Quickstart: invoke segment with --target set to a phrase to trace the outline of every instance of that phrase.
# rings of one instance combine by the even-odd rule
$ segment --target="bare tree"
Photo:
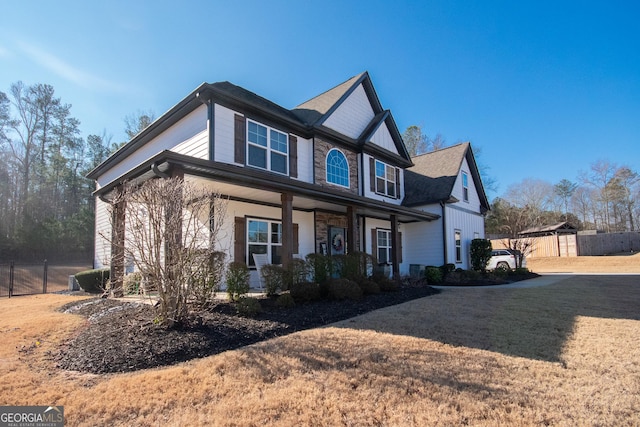
[[[124,119],[125,127],[125,131],[129,139],[131,139],[151,124],[155,119],[155,115],[153,111],[143,111],[139,110],[135,113],[127,115]]]
[[[226,212],[226,201],[219,194],[185,181],[181,178],[149,180],[139,186],[126,184],[113,203],[125,206],[126,228],[123,250],[126,258],[132,260],[142,275],[145,284],[159,293],[159,304],[157,310],[158,319],[163,324],[169,326],[182,322],[188,316],[188,299],[194,295],[194,286],[198,283],[194,278],[203,273],[202,265],[214,260],[218,262],[219,258],[213,256]],[[115,245],[122,244],[114,238]]]
[[[413,125],[408,127],[405,131],[403,135],[403,140],[408,152],[411,157],[428,152],[427,151],[428,143],[428,139],[427,135],[423,133],[421,126]]]
[[[568,215],[569,207],[569,202],[577,187],[577,184],[570,181],[566,179],[562,179],[560,182],[554,185],[554,191],[557,196],[561,198],[564,209],[565,216]]]
[[[591,164],[590,171],[581,173],[580,177],[584,184],[590,186],[598,191],[598,196],[599,200],[602,204],[602,210],[603,224],[607,232],[611,232],[611,206],[612,200],[611,187],[607,185],[614,178],[617,166],[609,161],[601,159]]]

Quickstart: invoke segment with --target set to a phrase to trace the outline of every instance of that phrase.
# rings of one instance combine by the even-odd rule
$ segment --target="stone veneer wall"
[[[333,189],[342,190],[354,194],[358,194],[358,169],[357,154],[354,152],[341,147],[339,149],[345,156],[349,165],[350,183],[350,188],[348,188],[330,183],[327,183],[326,178],[326,157],[329,151],[333,148],[339,148],[334,145],[327,142],[319,138],[315,138],[314,142],[315,150],[314,154],[315,182],[316,185],[330,187]]]
[[[327,213],[328,212],[316,212],[315,217],[315,224],[316,240],[315,245],[316,253],[320,253],[320,243],[326,243],[328,252],[330,254],[329,243],[329,227],[333,226],[347,229],[348,225],[347,215]],[[355,249],[360,247],[360,242],[356,241]],[[350,242],[347,242],[349,250],[352,251]],[[357,233],[358,240],[360,237],[359,233]]]

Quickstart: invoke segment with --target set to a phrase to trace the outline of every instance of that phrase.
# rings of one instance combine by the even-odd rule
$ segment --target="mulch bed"
[[[68,304],[60,309],[65,312],[78,314],[87,318],[86,326],[72,339],[64,344],[54,357],[58,366],[63,369],[101,374],[106,373],[126,372],[168,365],[216,354],[258,342],[263,340],[329,324],[381,308],[434,294],[438,291],[428,286],[415,284],[401,286],[397,291],[367,296],[357,301],[322,301],[297,305],[292,308],[279,308],[269,299],[260,300],[264,311],[253,318],[239,316],[233,304],[222,302],[207,310],[195,313],[187,324],[169,329],[154,324],[155,311],[151,305],[96,298]]]

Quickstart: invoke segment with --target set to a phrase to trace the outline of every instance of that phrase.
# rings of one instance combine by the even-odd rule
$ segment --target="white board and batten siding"
[[[455,205],[461,208],[473,211],[474,212],[480,213],[481,204],[480,199],[471,174],[469,166],[466,159],[463,160],[460,173],[459,173],[453,188],[452,195],[459,200]],[[468,195],[469,193],[468,201],[464,201],[462,172],[466,172],[468,177]]]
[[[203,105],[190,113],[161,134],[141,147],[97,178],[98,185],[103,186],[111,182],[155,155],[165,150],[169,150],[204,159],[208,159],[208,132],[207,107]]]
[[[371,122],[375,115],[362,84],[360,84],[338,108],[324,121],[323,125],[356,140]]]
[[[376,131],[372,137],[371,142],[395,154],[399,154],[396,146],[386,124],[387,123],[383,123]]]

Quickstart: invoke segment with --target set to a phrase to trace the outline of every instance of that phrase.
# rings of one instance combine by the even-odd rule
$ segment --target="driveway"
[[[576,276],[576,274],[543,274],[539,277],[535,278],[512,283],[504,285],[497,285],[465,286],[431,286],[434,288],[444,290],[455,290],[473,288],[500,289],[528,288],[544,286],[555,284]]]

